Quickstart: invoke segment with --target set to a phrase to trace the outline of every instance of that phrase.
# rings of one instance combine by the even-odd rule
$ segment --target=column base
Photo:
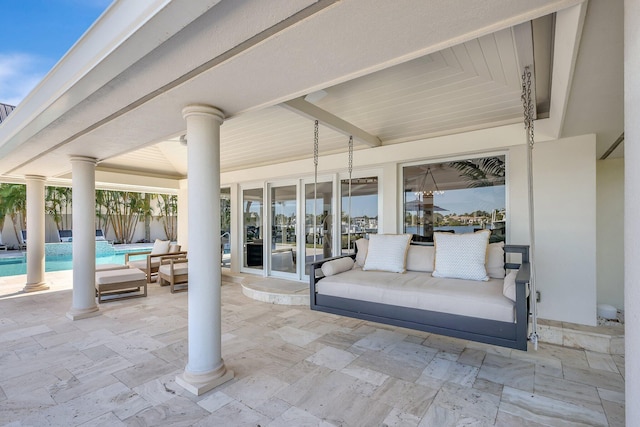
[[[203,394],[234,378],[234,372],[226,369],[223,361],[221,367],[211,372],[200,374],[193,374],[188,372],[186,368],[184,373],[176,376],[176,383],[193,394],[198,396]]]
[[[23,289],[23,292],[34,292],[39,291],[48,290],[51,288],[44,282],[40,282],[38,283],[27,283]]]
[[[101,314],[98,307],[96,306],[91,308],[83,309],[76,309],[72,308],[66,313],[66,317],[74,321],[97,316]]]

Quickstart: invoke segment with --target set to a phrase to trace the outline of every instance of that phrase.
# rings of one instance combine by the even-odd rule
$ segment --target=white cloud
[[[44,66],[42,59],[33,55],[21,53],[0,53],[0,103],[17,106],[42,79],[45,75],[47,71]]]

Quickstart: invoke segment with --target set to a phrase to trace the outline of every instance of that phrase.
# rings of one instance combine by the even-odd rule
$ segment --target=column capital
[[[201,104],[194,104],[186,106],[182,109],[182,114],[185,119],[191,116],[210,116],[215,118],[221,123],[224,121],[225,117],[224,113],[219,109],[215,107],[207,105]]]
[[[46,181],[46,177],[45,176],[37,175],[25,175],[25,180],[30,181]]]
[[[95,165],[97,164],[97,159],[92,157],[87,156],[75,155],[70,155],[69,158],[71,162],[84,162],[89,163]]]

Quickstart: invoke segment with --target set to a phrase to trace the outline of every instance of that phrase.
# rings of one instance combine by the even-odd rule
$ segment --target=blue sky
[[[17,105],[30,91],[64,55],[110,4],[112,0],[0,0],[0,31],[2,38],[0,45],[0,103]]]

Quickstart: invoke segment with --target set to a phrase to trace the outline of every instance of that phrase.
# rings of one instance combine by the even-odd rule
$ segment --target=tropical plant
[[[504,185],[505,181],[505,161],[503,157],[488,157],[479,159],[459,161],[449,162],[449,166],[461,172],[459,177],[468,182],[468,188],[474,188],[498,185]]]
[[[160,211],[160,220],[162,223],[165,234],[167,239],[173,241],[177,240],[177,216],[178,210],[177,195],[162,194],[158,195],[158,204]]]
[[[95,196],[96,198],[96,203],[95,207],[96,213],[96,228],[102,230],[105,236],[106,236],[109,231],[110,223],[110,217],[111,213],[110,206],[108,202],[108,197],[105,190],[96,190]]]
[[[145,215],[144,197],[141,193],[121,191],[104,190],[101,197],[103,198],[101,202],[105,208],[105,212],[113,228],[115,236],[115,241],[119,243],[131,243],[140,217]]]
[[[26,229],[26,186],[22,184],[14,184],[2,183],[0,186],[0,206],[2,206],[1,211],[9,215],[12,222],[16,239],[19,243],[21,240],[20,235],[20,231]]]
[[[69,211],[72,205],[72,189],[67,187],[46,187],[45,200],[45,212],[50,215],[54,221],[58,230],[69,229],[71,228],[69,222]]]

